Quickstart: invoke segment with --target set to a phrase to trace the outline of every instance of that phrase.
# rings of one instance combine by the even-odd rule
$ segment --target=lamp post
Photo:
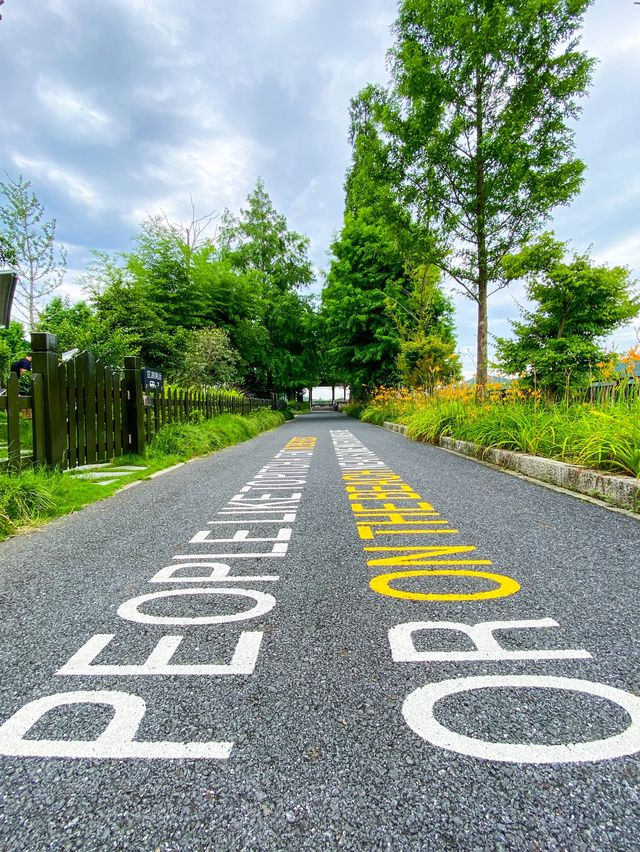
[[[11,268],[8,260],[4,255],[0,254],[0,324],[4,324],[5,327],[9,328],[11,309],[18,277],[13,268]]]

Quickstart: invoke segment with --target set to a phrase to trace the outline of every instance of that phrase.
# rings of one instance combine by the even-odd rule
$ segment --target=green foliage
[[[181,423],[169,424],[160,429],[147,448],[147,458],[154,459],[165,457],[180,460],[202,455],[251,438],[268,429],[274,428],[284,422],[284,417],[281,413],[265,409],[259,409],[248,416],[226,414],[198,423]]]
[[[409,270],[410,289],[400,288],[396,298],[388,295],[387,306],[401,337],[398,365],[400,377],[405,386],[432,391],[438,384],[448,384],[461,377],[461,367],[459,359],[455,354],[455,341],[453,331],[453,304],[440,288],[440,272],[436,266],[422,264]]]
[[[46,516],[53,508],[54,502],[53,490],[50,478],[43,474],[33,471],[27,471],[16,475],[0,474],[0,535],[4,537],[12,532],[17,525],[24,525],[39,518]]]
[[[547,234],[538,243],[507,259],[507,267],[513,276],[527,275],[527,296],[538,305],[533,311],[522,311],[523,321],[513,323],[514,340],[498,339],[497,360],[501,368],[509,373],[525,374],[525,385],[538,387],[556,396],[573,391],[588,384],[596,367],[606,356],[598,340],[640,313],[640,299],[631,293],[631,284],[628,270],[622,267],[595,266],[588,254],[574,255],[570,261],[562,260],[565,244],[556,241]]]
[[[405,282],[403,257],[388,230],[370,214],[364,212],[357,216],[347,213],[340,237],[332,246],[333,257],[325,288],[322,294],[322,306],[327,353],[334,375],[351,385],[352,393],[358,398],[365,396],[374,387],[384,384],[394,384],[398,378],[396,362],[400,347],[400,338],[394,323],[387,309],[388,288]]]
[[[430,247],[429,261],[439,265],[479,307],[478,332],[478,381],[485,385],[487,368],[487,300],[490,292],[509,283],[502,273],[501,260],[529,238],[557,205],[567,203],[579,190],[585,165],[574,157],[574,133],[568,122],[579,114],[578,99],[588,87],[593,62],[576,49],[577,35],[590,0],[476,0],[401,0],[394,28],[396,42],[391,52],[392,80],[388,91],[368,86],[351,107],[355,168],[346,184],[352,201],[359,205],[374,195],[364,172],[368,169],[387,210],[403,210],[422,237],[417,242]]]
[[[446,341],[436,335],[428,335],[401,342],[400,354],[398,360],[398,366],[403,383],[410,387],[421,388],[428,392],[432,392],[438,384],[448,384],[457,380],[461,377],[461,366],[459,358],[455,353],[455,341]]]
[[[360,419],[365,409],[365,404],[362,402],[354,402],[346,405],[342,407],[343,412],[349,416]]]
[[[248,361],[252,369],[249,377],[252,388],[264,392],[281,391],[313,385],[319,377],[317,369],[316,317],[308,300],[301,297],[297,291],[313,282],[313,269],[308,258],[309,240],[288,228],[285,217],[276,212],[262,181],[258,180],[254,189],[247,199],[247,205],[237,218],[228,213],[224,218],[221,237],[223,258],[237,274],[244,275],[259,298],[262,334]],[[247,333],[246,323],[240,331]]]
[[[176,383],[184,386],[197,385],[209,387],[231,387],[239,380],[238,363],[238,354],[230,344],[228,333],[222,329],[212,326],[187,332],[182,362],[176,369],[172,379]]]
[[[153,217],[142,224],[132,251],[112,257],[96,252],[83,282],[88,293],[98,326],[107,336],[119,333],[128,343],[128,354],[139,354],[146,365],[187,383],[222,384],[239,383],[261,395],[313,384],[316,377],[316,316],[309,302],[296,292],[311,281],[314,273],[307,257],[309,240],[288,229],[285,218],[276,212],[261,181],[238,218],[226,213],[217,243],[205,235],[213,217],[194,218],[187,227],[170,223],[163,217]],[[215,327],[216,345],[211,334],[205,330]]]
[[[9,475],[0,473],[0,540],[24,527],[43,522],[79,509],[94,501],[104,499],[124,484],[122,480],[110,486],[99,485],[67,474],[50,473],[40,469]],[[132,464],[145,466],[144,470],[132,474],[124,482],[146,477],[152,472],[165,468],[179,461],[202,455],[245,440],[281,424],[285,419],[282,413],[260,408],[248,416],[226,415],[196,424],[171,424],[160,430],[147,450],[144,457],[134,456],[117,459],[119,464]]]
[[[8,328],[0,328],[0,384],[6,384],[11,363],[23,357],[29,350],[29,345],[24,338],[24,330],[22,324],[14,320],[10,324]]]
[[[125,356],[135,354],[136,347],[131,335],[121,328],[112,328],[100,322],[99,318],[91,307],[84,302],[71,303],[69,298],[54,297],[40,313],[35,330],[55,334],[57,338],[58,351],[62,353],[77,348],[82,351],[90,351],[100,360],[110,365],[119,367],[123,365]]]
[[[453,305],[440,288],[438,270],[427,264],[413,264],[408,260],[392,230],[372,209],[364,208],[357,214],[346,213],[342,233],[332,246],[333,259],[322,297],[322,317],[327,361],[332,375],[350,384],[356,398],[365,398],[375,387],[395,384],[403,374],[409,382],[423,385],[439,372],[443,376],[457,376],[458,366],[454,358]]]
[[[532,454],[614,473],[640,477],[640,395],[599,404],[545,402],[518,389],[511,389],[506,396],[495,395],[491,401],[479,403],[467,388],[459,393],[451,392],[439,394],[399,407],[387,398],[371,402],[361,415],[363,420],[380,424],[386,420],[407,425],[409,437],[434,444],[443,436],[474,443],[481,447],[493,447]]]
[[[17,260],[16,252],[7,235],[0,231],[0,267],[7,265],[10,267],[14,267]]]
[[[311,284],[314,277],[308,254],[310,242],[308,238],[288,229],[286,218],[275,210],[262,180],[258,179],[252,193],[247,197],[248,206],[242,210],[237,218],[227,213],[224,219],[221,238],[235,268],[245,272],[256,271],[268,291],[286,292]]]

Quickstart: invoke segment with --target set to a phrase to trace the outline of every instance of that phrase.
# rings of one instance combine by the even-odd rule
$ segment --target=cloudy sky
[[[385,56],[396,0],[55,0],[5,0],[0,23],[0,167],[13,177],[23,173],[58,224],[57,237],[68,246],[69,271],[64,288],[75,299],[81,295],[73,284],[91,249],[126,250],[137,223],[159,209],[175,220],[188,217],[191,195],[200,213],[239,209],[258,176],[262,176],[277,209],[285,214],[291,227],[311,237],[313,260],[319,269],[326,268],[332,234],[340,228],[343,208],[342,184],[349,157],[347,134],[349,100],[366,82],[386,82]],[[558,211],[552,226],[580,252],[591,246],[597,260],[628,265],[640,278],[640,8],[630,0],[597,0],[587,16],[583,45],[600,63],[577,132],[578,151],[589,169],[583,193],[570,207]],[[473,304],[456,297],[459,344],[467,374],[474,371],[475,312]],[[511,288],[492,297],[490,332],[507,336],[521,293]],[[637,330],[630,327],[616,334],[614,344],[624,350],[637,340]]]

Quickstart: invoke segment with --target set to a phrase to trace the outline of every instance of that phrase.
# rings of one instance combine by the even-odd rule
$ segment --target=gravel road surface
[[[638,520],[331,412],[301,416],[273,432],[171,471],[44,528],[0,543],[0,850],[82,849],[87,850],[640,850],[640,673],[638,665],[640,526]]]

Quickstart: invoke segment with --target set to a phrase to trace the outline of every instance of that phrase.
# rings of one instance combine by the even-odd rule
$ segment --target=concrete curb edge
[[[611,475],[559,461],[496,448],[487,448],[468,442],[442,436],[438,441],[438,445],[445,449],[498,466],[564,489],[604,500],[614,506],[634,511],[640,510],[640,480],[629,477]],[[386,429],[408,436],[407,426],[386,421],[383,425]]]

